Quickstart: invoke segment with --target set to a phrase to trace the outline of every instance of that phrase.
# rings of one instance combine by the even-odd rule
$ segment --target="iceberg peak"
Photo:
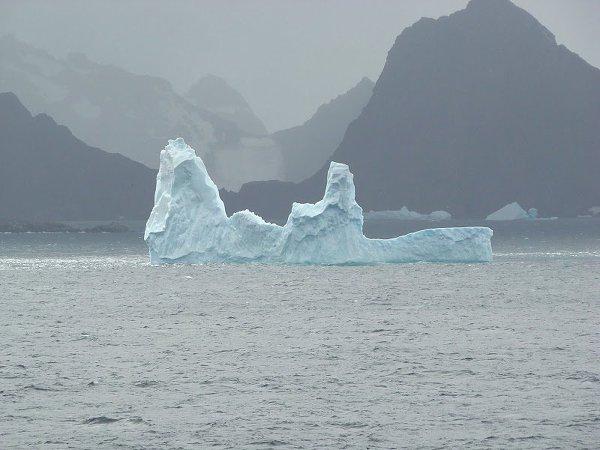
[[[535,219],[537,218],[538,212],[536,208],[531,208],[527,211],[524,210],[519,203],[513,202],[508,204],[496,211],[487,216],[485,220],[492,221],[508,221],[512,220]]]
[[[363,209],[356,203],[353,176],[346,164],[331,162],[327,176],[327,182],[323,198],[315,204],[294,203],[285,226],[268,223],[249,210],[237,212],[228,217],[216,186],[210,177],[202,160],[182,138],[169,141],[161,152],[154,207],[146,224],[145,239],[149,247],[150,259],[153,264],[174,263],[240,262],[314,264],[361,264],[383,262],[443,261],[448,262],[486,262],[492,259],[491,241],[492,230],[486,227],[444,228],[425,230],[390,239],[368,239],[363,234]]]

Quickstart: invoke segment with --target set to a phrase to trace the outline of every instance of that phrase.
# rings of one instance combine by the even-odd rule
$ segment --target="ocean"
[[[149,265],[140,229],[126,233],[46,233],[0,234],[0,448],[277,448],[597,448],[600,444],[600,218],[493,224],[494,262],[487,264],[389,264],[366,266],[205,265],[156,267]],[[385,237],[432,225],[405,221],[368,223],[367,235]]]

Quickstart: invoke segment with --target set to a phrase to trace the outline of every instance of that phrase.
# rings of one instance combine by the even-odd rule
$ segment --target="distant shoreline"
[[[118,222],[103,223],[92,226],[77,226],[61,222],[24,222],[12,221],[10,222],[0,222],[0,233],[121,233],[131,231],[130,227]]]

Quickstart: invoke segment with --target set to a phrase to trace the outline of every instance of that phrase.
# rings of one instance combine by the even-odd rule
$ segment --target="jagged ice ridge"
[[[364,264],[386,262],[392,263],[426,261],[431,262],[486,262],[492,259],[491,237],[493,231],[486,227],[442,228],[424,230],[391,239],[369,239],[363,235],[363,209],[356,203],[353,176],[347,165],[334,162],[330,164],[324,198],[315,204],[294,203],[286,224],[281,226],[267,222],[248,210],[237,212],[228,217],[217,187],[210,177],[202,160],[182,138],[170,141],[161,153],[155,195],[155,204],[146,225],[145,236],[152,264],[179,263],[244,262],[310,264]]]

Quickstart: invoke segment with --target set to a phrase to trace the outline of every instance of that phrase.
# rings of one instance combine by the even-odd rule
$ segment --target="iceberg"
[[[451,214],[445,211],[434,211],[429,214],[424,214],[414,211],[409,210],[405,205],[399,210],[370,211],[365,215],[365,219],[372,220],[427,220],[434,221],[449,220],[452,218]]]
[[[361,207],[356,203],[353,176],[347,165],[334,162],[330,164],[324,198],[313,205],[294,203],[285,226],[265,222],[262,218],[247,210],[227,215],[216,185],[210,177],[203,162],[183,139],[170,140],[161,153],[155,193],[155,203],[147,222],[144,237],[149,249],[151,264],[228,262],[241,263],[248,262],[298,264],[367,264],[385,262],[489,262],[492,258],[491,238],[492,230],[486,227],[444,228],[424,230],[391,239],[369,239],[363,235],[363,215]]]
[[[527,219],[536,219],[538,214],[538,210],[534,208],[530,208],[528,212],[523,209],[516,201],[505,206],[491,214],[486,217],[486,220],[491,221],[507,221]]]

